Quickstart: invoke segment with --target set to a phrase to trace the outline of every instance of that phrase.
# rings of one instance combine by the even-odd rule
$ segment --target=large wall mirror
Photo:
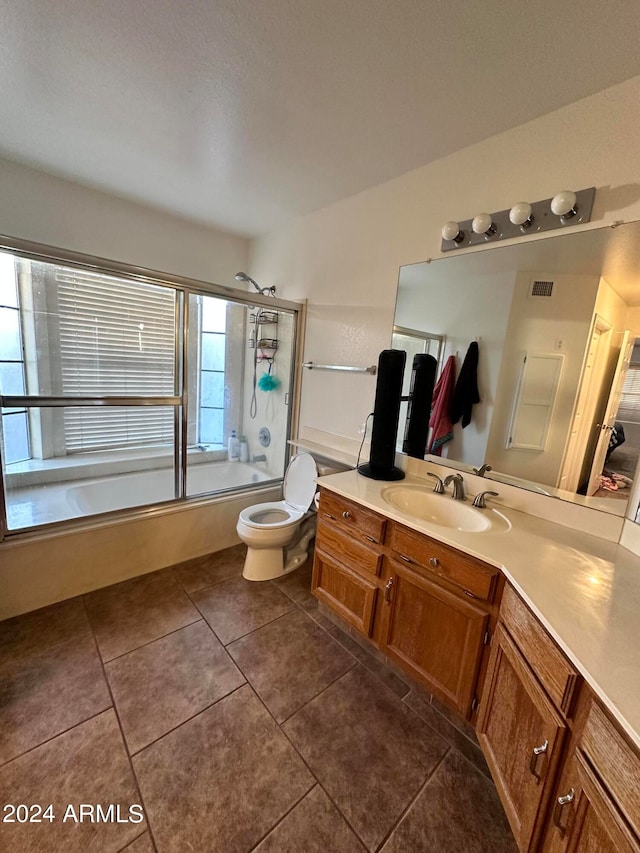
[[[640,223],[636,222],[492,248],[401,267],[392,346],[412,352],[432,352],[437,341],[440,373],[449,356],[455,355],[458,373],[469,345],[476,340],[479,348],[478,383],[481,401],[473,407],[471,423],[463,430],[459,422],[454,428],[453,439],[442,445],[441,463],[470,470],[484,464],[492,467],[486,477],[624,516],[640,456]]]

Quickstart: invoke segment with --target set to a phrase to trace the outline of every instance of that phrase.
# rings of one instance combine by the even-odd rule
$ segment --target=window
[[[201,315],[199,397],[198,442],[203,445],[215,445],[222,446],[224,441],[225,373],[226,303],[222,300],[200,297],[199,304]]]
[[[248,296],[230,300],[227,288],[171,281],[168,277],[134,271],[129,275],[83,263],[81,256],[67,256],[71,263],[0,249],[0,393],[2,432],[0,448],[6,509],[5,530],[14,531],[63,520],[241,488],[251,483],[272,481],[283,477],[288,416],[285,382],[280,393],[271,395],[268,419],[278,439],[263,466],[227,465],[225,444],[232,429],[243,433],[245,383],[251,388],[251,371],[247,359]],[[287,317],[288,359],[293,348],[297,313],[285,305],[281,312]]]
[[[25,392],[25,370],[19,307],[17,280],[14,258],[10,255],[0,254],[0,388],[6,389],[3,393],[21,397]],[[28,460],[31,454],[28,418],[26,408],[6,408],[2,412],[2,432],[5,440],[7,463]]]

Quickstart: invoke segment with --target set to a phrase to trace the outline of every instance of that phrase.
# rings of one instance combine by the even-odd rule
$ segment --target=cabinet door
[[[393,563],[390,577],[385,590],[385,602],[390,608],[384,645],[385,652],[427,685],[439,697],[465,717],[470,713],[480,659],[482,654],[489,616],[479,607],[452,593],[406,567]]]
[[[312,590],[316,597],[327,604],[338,613],[341,617],[367,636],[371,635],[377,590],[376,585],[362,576],[341,565],[330,556],[320,549],[316,549],[314,563]]]
[[[545,853],[638,853],[640,847],[636,839],[606,791],[578,751],[568,763],[557,791],[551,815],[552,826],[544,847]]]
[[[506,631],[499,625],[493,640],[492,652],[480,706],[477,731],[479,740],[516,840],[521,851],[535,849],[535,842],[542,828],[544,809],[550,794],[566,728],[563,721]]]

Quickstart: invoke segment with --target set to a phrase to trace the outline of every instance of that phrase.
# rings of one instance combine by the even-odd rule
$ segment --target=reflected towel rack
[[[302,363],[302,367],[310,369],[333,370],[360,373],[367,373],[373,375],[375,375],[377,371],[377,365],[372,365],[367,367],[347,366],[340,365],[318,364],[310,361]]]

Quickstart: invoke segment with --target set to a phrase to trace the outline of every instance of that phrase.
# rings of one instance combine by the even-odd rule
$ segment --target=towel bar
[[[372,375],[376,375],[377,369],[376,365],[372,365],[367,367],[319,364],[310,361],[302,363],[302,367],[310,369],[333,370],[360,373],[367,373]]]

